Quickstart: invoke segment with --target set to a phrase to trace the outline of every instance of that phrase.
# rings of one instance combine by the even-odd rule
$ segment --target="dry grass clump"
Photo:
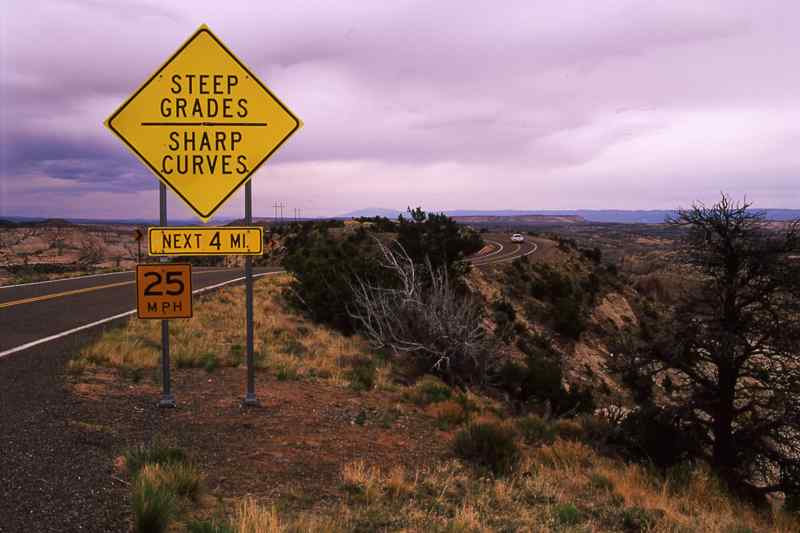
[[[383,494],[384,488],[382,483],[380,469],[376,466],[368,466],[361,460],[345,465],[342,472],[343,487],[351,494],[357,496],[367,504],[373,503],[379,499]]]
[[[199,471],[196,466],[189,464],[174,464],[172,465],[146,465],[139,474],[139,479],[143,478],[148,480],[153,484],[164,488],[173,494],[197,502],[202,492],[202,475]]]
[[[431,375],[427,375],[416,381],[414,385],[404,392],[403,396],[407,400],[421,406],[427,405],[448,400],[453,397],[453,390],[439,378]]]
[[[185,453],[182,449],[165,445],[159,442],[155,442],[148,446],[141,445],[128,450],[123,454],[125,467],[132,479],[131,490],[131,500],[134,522],[134,530],[138,533],[157,533],[167,531],[174,520],[192,504],[199,502],[203,487],[203,475],[196,466],[188,462]]]
[[[286,274],[256,279],[254,286],[254,350],[257,365],[271,371],[280,380],[321,379],[338,384],[351,384],[352,369],[341,361],[374,359],[366,341],[358,336],[346,337],[326,327],[318,325],[289,311],[282,296],[282,291],[291,279]],[[222,288],[215,293],[196,298],[193,318],[170,321],[170,330],[173,364],[178,368],[202,368],[211,373],[218,367],[240,367],[245,363],[245,321],[244,286]],[[124,326],[108,330],[97,341],[87,346],[70,364],[68,372],[79,376],[85,369],[99,366],[128,370],[157,369],[160,359],[160,321],[133,319]],[[375,364],[372,386],[390,389],[390,370],[386,364]]]
[[[150,477],[142,476],[134,480],[131,502],[133,510],[134,528],[135,533],[160,533],[166,531],[177,512],[175,495],[165,487],[153,482]]]
[[[453,400],[448,400],[432,404],[426,409],[426,413],[435,418],[440,429],[448,430],[462,424],[468,420],[469,414],[461,403]]]

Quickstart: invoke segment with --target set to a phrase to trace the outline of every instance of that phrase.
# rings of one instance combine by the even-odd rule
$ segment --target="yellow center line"
[[[66,291],[23,299],[0,303],[0,309],[6,308],[14,306],[37,302],[84,293],[111,288],[134,284],[137,282],[134,280],[132,281],[127,281]],[[192,272],[196,275],[215,273],[229,271],[226,269],[221,270],[203,271]]]
[[[0,309],[24,304],[42,301],[78,294],[116,287],[133,284],[136,282],[134,281],[128,281],[92,287],[78,289],[45,295],[18,300],[0,303]]]

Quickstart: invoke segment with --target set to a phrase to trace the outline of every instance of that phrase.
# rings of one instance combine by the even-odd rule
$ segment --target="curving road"
[[[527,238],[523,243],[517,243],[511,242],[509,235],[497,234],[486,234],[484,240],[487,244],[479,253],[466,260],[477,267],[496,265],[512,261],[517,258],[530,255],[538,250],[538,244]]]

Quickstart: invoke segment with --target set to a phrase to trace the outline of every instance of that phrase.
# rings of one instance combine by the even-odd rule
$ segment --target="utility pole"
[[[274,211],[274,215],[273,220],[276,224],[277,223],[278,217],[278,209],[279,205],[276,200],[273,205]]]
[[[282,202],[281,203],[279,206],[280,212],[280,216],[281,222],[283,222],[284,216],[283,210],[285,206]]]

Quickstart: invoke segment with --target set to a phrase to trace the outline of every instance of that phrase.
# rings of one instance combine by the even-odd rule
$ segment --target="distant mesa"
[[[549,215],[530,214],[513,216],[503,215],[481,215],[451,216],[455,221],[465,224],[514,224],[526,226],[561,225],[570,224],[582,224],[587,223],[587,220],[580,216],[574,215]]]
[[[365,208],[357,210],[341,215],[335,218],[349,218],[372,217],[378,216],[388,218],[394,220],[403,212],[395,209],[380,208],[374,207]]]
[[[0,227],[60,227],[75,226],[74,223],[64,219],[56,218],[45,219],[39,218],[15,217],[11,219],[0,219]]]
[[[58,227],[73,226],[76,225],[64,219],[56,218],[46,219],[42,221],[31,224],[42,227]]]

